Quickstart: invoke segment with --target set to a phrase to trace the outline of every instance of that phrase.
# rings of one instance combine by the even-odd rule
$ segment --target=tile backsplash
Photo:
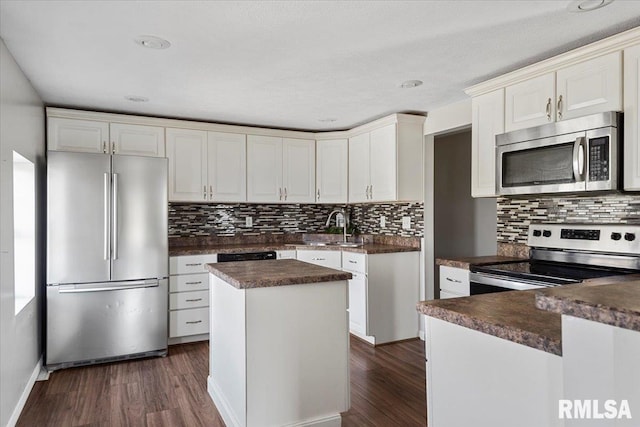
[[[502,243],[515,243],[526,244],[529,224],[533,222],[544,223],[615,223],[640,224],[640,195],[617,194],[588,197],[576,196],[531,198],[527,199],[499,197],[497,201],[497,242]]]
[[[327,217],[331,211],[342,205],[302,204],[252,204],[246,203],[234,204],[169,203],[169,237],[226,236],[284,233],[315,233],[324,231]],[[423,203],[413,202],[400,203],[368,204],[349,205],[348,208],[353,222],[363,234],[391,235],[409,237],[422,237],[424,228],[423,213],[424,208]],[[410,217],[410,229],[402,229],[402,217]],[[380,228],[380,218],[383,214],[386,218],[386,227]],[[246,217],[251,217],[253,224],[250,228],[246,226]]]

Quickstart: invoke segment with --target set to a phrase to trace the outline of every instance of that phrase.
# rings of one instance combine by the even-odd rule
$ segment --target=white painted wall
[[[0,263],[0,425],[14,425],[38,373],[42,351],[41,338],[41,317],[43,302],[45,228],[44,224],[45,150],[45,119],[43,103],[5,46],[4,41],[0,39]],[[14,315],[13,251],[13,204],[12,153],[13,149],[36,164],[36,205],[37,219],[36,232],[37,236],[36,259],[36,297],[18,315]]]

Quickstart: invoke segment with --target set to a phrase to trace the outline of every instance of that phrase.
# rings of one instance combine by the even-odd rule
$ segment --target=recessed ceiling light
[[[567,7],[568,11],[573,12],[586,12],[601,8],[608,5],[614,1],[612,0],[573,0]]]
[[[154,36],[146,35],[142,35],[133,40],[142,47],[153,49],[166,49],[170,47],[171,43],[164,39]]]
[[[413,88],[419,86],[423,84],[423,82],[419,80],[406,80],[408,81],[404,81],[400,86],[400,88]]]
[[[331,123],[337,121],[337,119],[333,118],[322,118],[324,119],[319,119],[320,122],[327,123]]]
[[[132,102],[148,102],[149,100],[148,98],[141,96],[136,96],[132,95],[130,96],[125,96],[125,99]]]

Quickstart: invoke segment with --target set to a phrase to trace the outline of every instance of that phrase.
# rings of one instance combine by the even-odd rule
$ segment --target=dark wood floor
[[[37,382],[30,395],[17,425],[24,426],[225,426],[206,390],[206,380],[208,373],[208,342],[170,346],[169,357],[155,358],[62,370],[52,373],[48,381]],[[351,409],[343,415],[343,426],[426,426],[426,416],[424,347],[420,340],[408,341],[374,348],[352,337],[351,344]]]

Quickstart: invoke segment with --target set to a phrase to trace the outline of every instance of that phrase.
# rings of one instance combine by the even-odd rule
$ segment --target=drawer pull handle
[[[356,264],[357,264],[357,261],[349,260],[349,263]]]
[[[312,260],[319,261],[323,261],[327,259],[323,258],[312,258]]]
[[[186,302],[195,302],[202,301],[202,298],[199,298],[195,299],[186,299]]]
[[[198,281],[194,282],[185,282],[186,285],[197,285],[202,283],[202,281]]]
[[[186,266],[198,266],[202,265],[202,263],[187,263]]]
[[[447,276],[446,280],[451,282],[458,283],[463,283],[460,280],[452,279],[448,277]]]
[[[202,320],[199,320],[195,321],[187,321],[186,324],[197,324],[202,323]]]

